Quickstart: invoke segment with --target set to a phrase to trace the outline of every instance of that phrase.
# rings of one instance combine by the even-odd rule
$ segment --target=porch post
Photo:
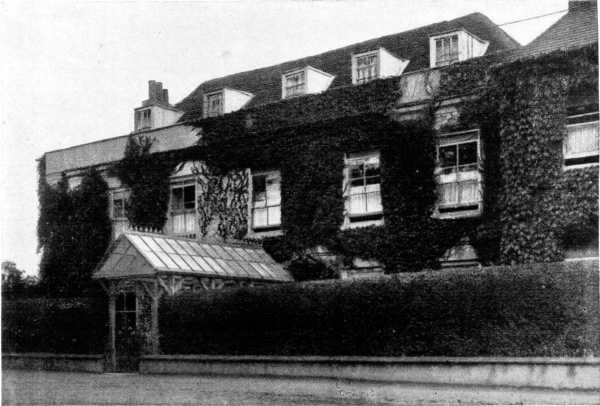
[[[160,292],[160,288],[155,290],[155,295],[152,296],[151,311],[151,323],[152,345],[152,354],[159,354],[159,322],[158,318],[159,304]]]
[[[159,278],[157,275],[157,278],[151,281],[142,281],[141,284],[148,295],[151,299],[151,350],[152,354],[159,354],[159,320],[158,316],[159,308],[159,300],[163,293],[161,285],[159,283]]]
[[[116,357],[116,294],[114,289],[110,289],[109,296],[109,339],[110,365],[112,370],[115,371],[117,366]]]

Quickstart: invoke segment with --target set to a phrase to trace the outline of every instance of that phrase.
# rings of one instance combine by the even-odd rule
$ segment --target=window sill
[[[246,238],[258,238],[258,239],[262,238],[282,236],[284,231],[279,227],[275,228],[274,226],[269,228],[257,229],[249,229],[246,235]]]
[[[567,171],[575,169],[579,169],[591,167],[599,166],[599,162],[592,162],[590,163],[573,164],[567,165],[563,164],[563,171]]]
[[[350,229],[367,227],[372,226],[384,226],[384,218],[380,214],[378,218],[370,218],[374,216],[356,217],[351,219],[349,216],[346,216],[342,225],[341,229],[343,230]]]
[[[453,219],[462,218],[477,217],[481,216],[482,212],[482,203],[475,203],[471,205],[465,205],[464,208],[460,206],[448,206],[444,209],[452,209],[452,211],[446,211],[440,212],[440,207],[437,207],[432,215],[432,218],[439,219]],[[472,206],[476,206],[478,207],[469,208]]]
[[[596,256],[592,256],[590,257],[579,257],[565,258],[564,261],[565,262],[587,261],[598,261],[600,257]]]

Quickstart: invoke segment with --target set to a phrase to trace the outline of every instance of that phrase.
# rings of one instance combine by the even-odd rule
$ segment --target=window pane
[[[209,117],[210,116],[214,116],[219,115],[222,113],[222,93],[219,93],[207,96],[207,100],[208,108],[207,108]]]
[[[270,226],[276,225],[280,225],[281,223],[281,206],[274,206],[268,208],[268,222]]]
[[[443,52],[443,38],[442,38],[435,40],[436,46],[436,59],[437,61],[441,61],[443,58],[442,54]]]
[[[380,172],[379,163],[380,162],[375,162],[373,163],[367,163],[365,166],[365,176],[368,177],[379,177]]]
[[[266,202],[266,178],[263,174],[259,176],[253,176],[253,198],[254,202]]]
[[[380,183],[380,177],[378,176],[374,176],[370,177],[367,177],[365,181],[365,182],[367,186],[372,185],[379,185]]]
[[[278,175],[269,175],[266,180],[266,197],[268,206],[275,205],[279,204],[281,200],[280,185],[280,180]]]
[[[350,183],[351,189],[356,190],[352,193],[357,193],[361,192],[363,187],[364,187],[364,178],[360,177],[361,178],[352,179]],[[360,188],[362,189],[357,189]]]
[[[127,292],[125,295],[125,310],[130,311],[135,311],[136,309],[136,296],[134,292]]]
[[[255,208],[253,212],[253,227],[264,227],[268,225],[267,220],[267,209],[265,208]]]
[[[171,204],[172,210],[179,210],[183,208],[183,189],[181,188],[173,188],[171,191]]]
[[[350,202],[350,209],[349,207],[350,214],[354,215],[358,214],[362,214],[366,213],[366,208],[364,198],[365,195],[361,193],[357,194],[351,194],[349,198]]]
[[[454,204],[458,202],[458,195],[457,190],[456,183],[447,183],[439,186],[440,194],[440,204]]]
[[[458,35],[454,35],[450,37],[450,48],[449,50],[451,58],[454,59],[458,54]]]
[[[376,78],[377,54],[370,54],[372,55],[367,55],[356,57],[356,78],[358,83],[363,83]]]
[[[439,159],[441,167],[453,167],[457,165],[457,150],[456,145],[450,145],[446,146],[442,146],[438,148],[439,154]]]
[[[459,184],[460,192],[460,203],[474,203],[478,201],[478,182],[474,181],[469,181],[467,182],[462,182]]]
[[[184,194],[183,198],[184,202],[184,208],[189,209],[194,209],[195,207],[195,202],[196,198],[195,193],[195,185],[190,185],[183,188],[183,192]]]
[[[367,199],[367,204],[366,211],[370,213],[377,212],[382,212],[381,196],[380,192],[371,192],[366,195]]]
[[[566,155],[590,154],[598,154],[598,140],[599,136],[598,131],[598,123],[595,122],[584,125],[571,126],[567,127],[568,133],[566,144]]]
[[[350,165],[349,170],[350,168],[350,175],[351,179],[362,179],[364,173],[362,164],[352,164],[354,165]]]
[[[181,213],[179,214],[173,214],[171,218],[173,230],[172,232],[176,234],[180,234],[185,233],[185,214]]]
[[[459,144],[458,148],[459,152],[459,165],[463,165],[476,164],[477,162],[477,142],[470,142],[466,143]]]
[[[113,218],[120,218],[125,217],[124,202],[123,198],[118,198],[113,200]]]

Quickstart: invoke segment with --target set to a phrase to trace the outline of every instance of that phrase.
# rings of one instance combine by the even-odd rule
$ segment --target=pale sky
[[[2,190],[0,197],[0,261],[12,260],[29,274],[38,274],[36,225],[38,214],[36,161],[44,152],[129,133],[133,126],[133,111],[147,96],[147,80],[160,80],[169,91],[171,102],[178,102],[205,80],[314,54],[357,42],[457,17],[477,11],[486,15],[497,24],[566,9],[568,0],[503,0],[335,1],[6,1],[0,1],[0,50],[3,57],[0,66],[0,115],[2,143],[0,147],[0,175]],[[525,45],[560,17],[563,13],[503,27],[513,38]]]

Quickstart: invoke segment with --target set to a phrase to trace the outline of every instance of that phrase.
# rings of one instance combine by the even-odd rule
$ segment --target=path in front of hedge
[[[600,404],[600,393],[530,389],[486,388],[451,386],[338,381],[331,380],[263,378],[120,374],[95,374],[39,371],[5,370],[2,374],[2,404],[43,405],[57,404],[66,405],[126,404],[145,405],[182,404],[207,405],[415,405],[528,404]]]

